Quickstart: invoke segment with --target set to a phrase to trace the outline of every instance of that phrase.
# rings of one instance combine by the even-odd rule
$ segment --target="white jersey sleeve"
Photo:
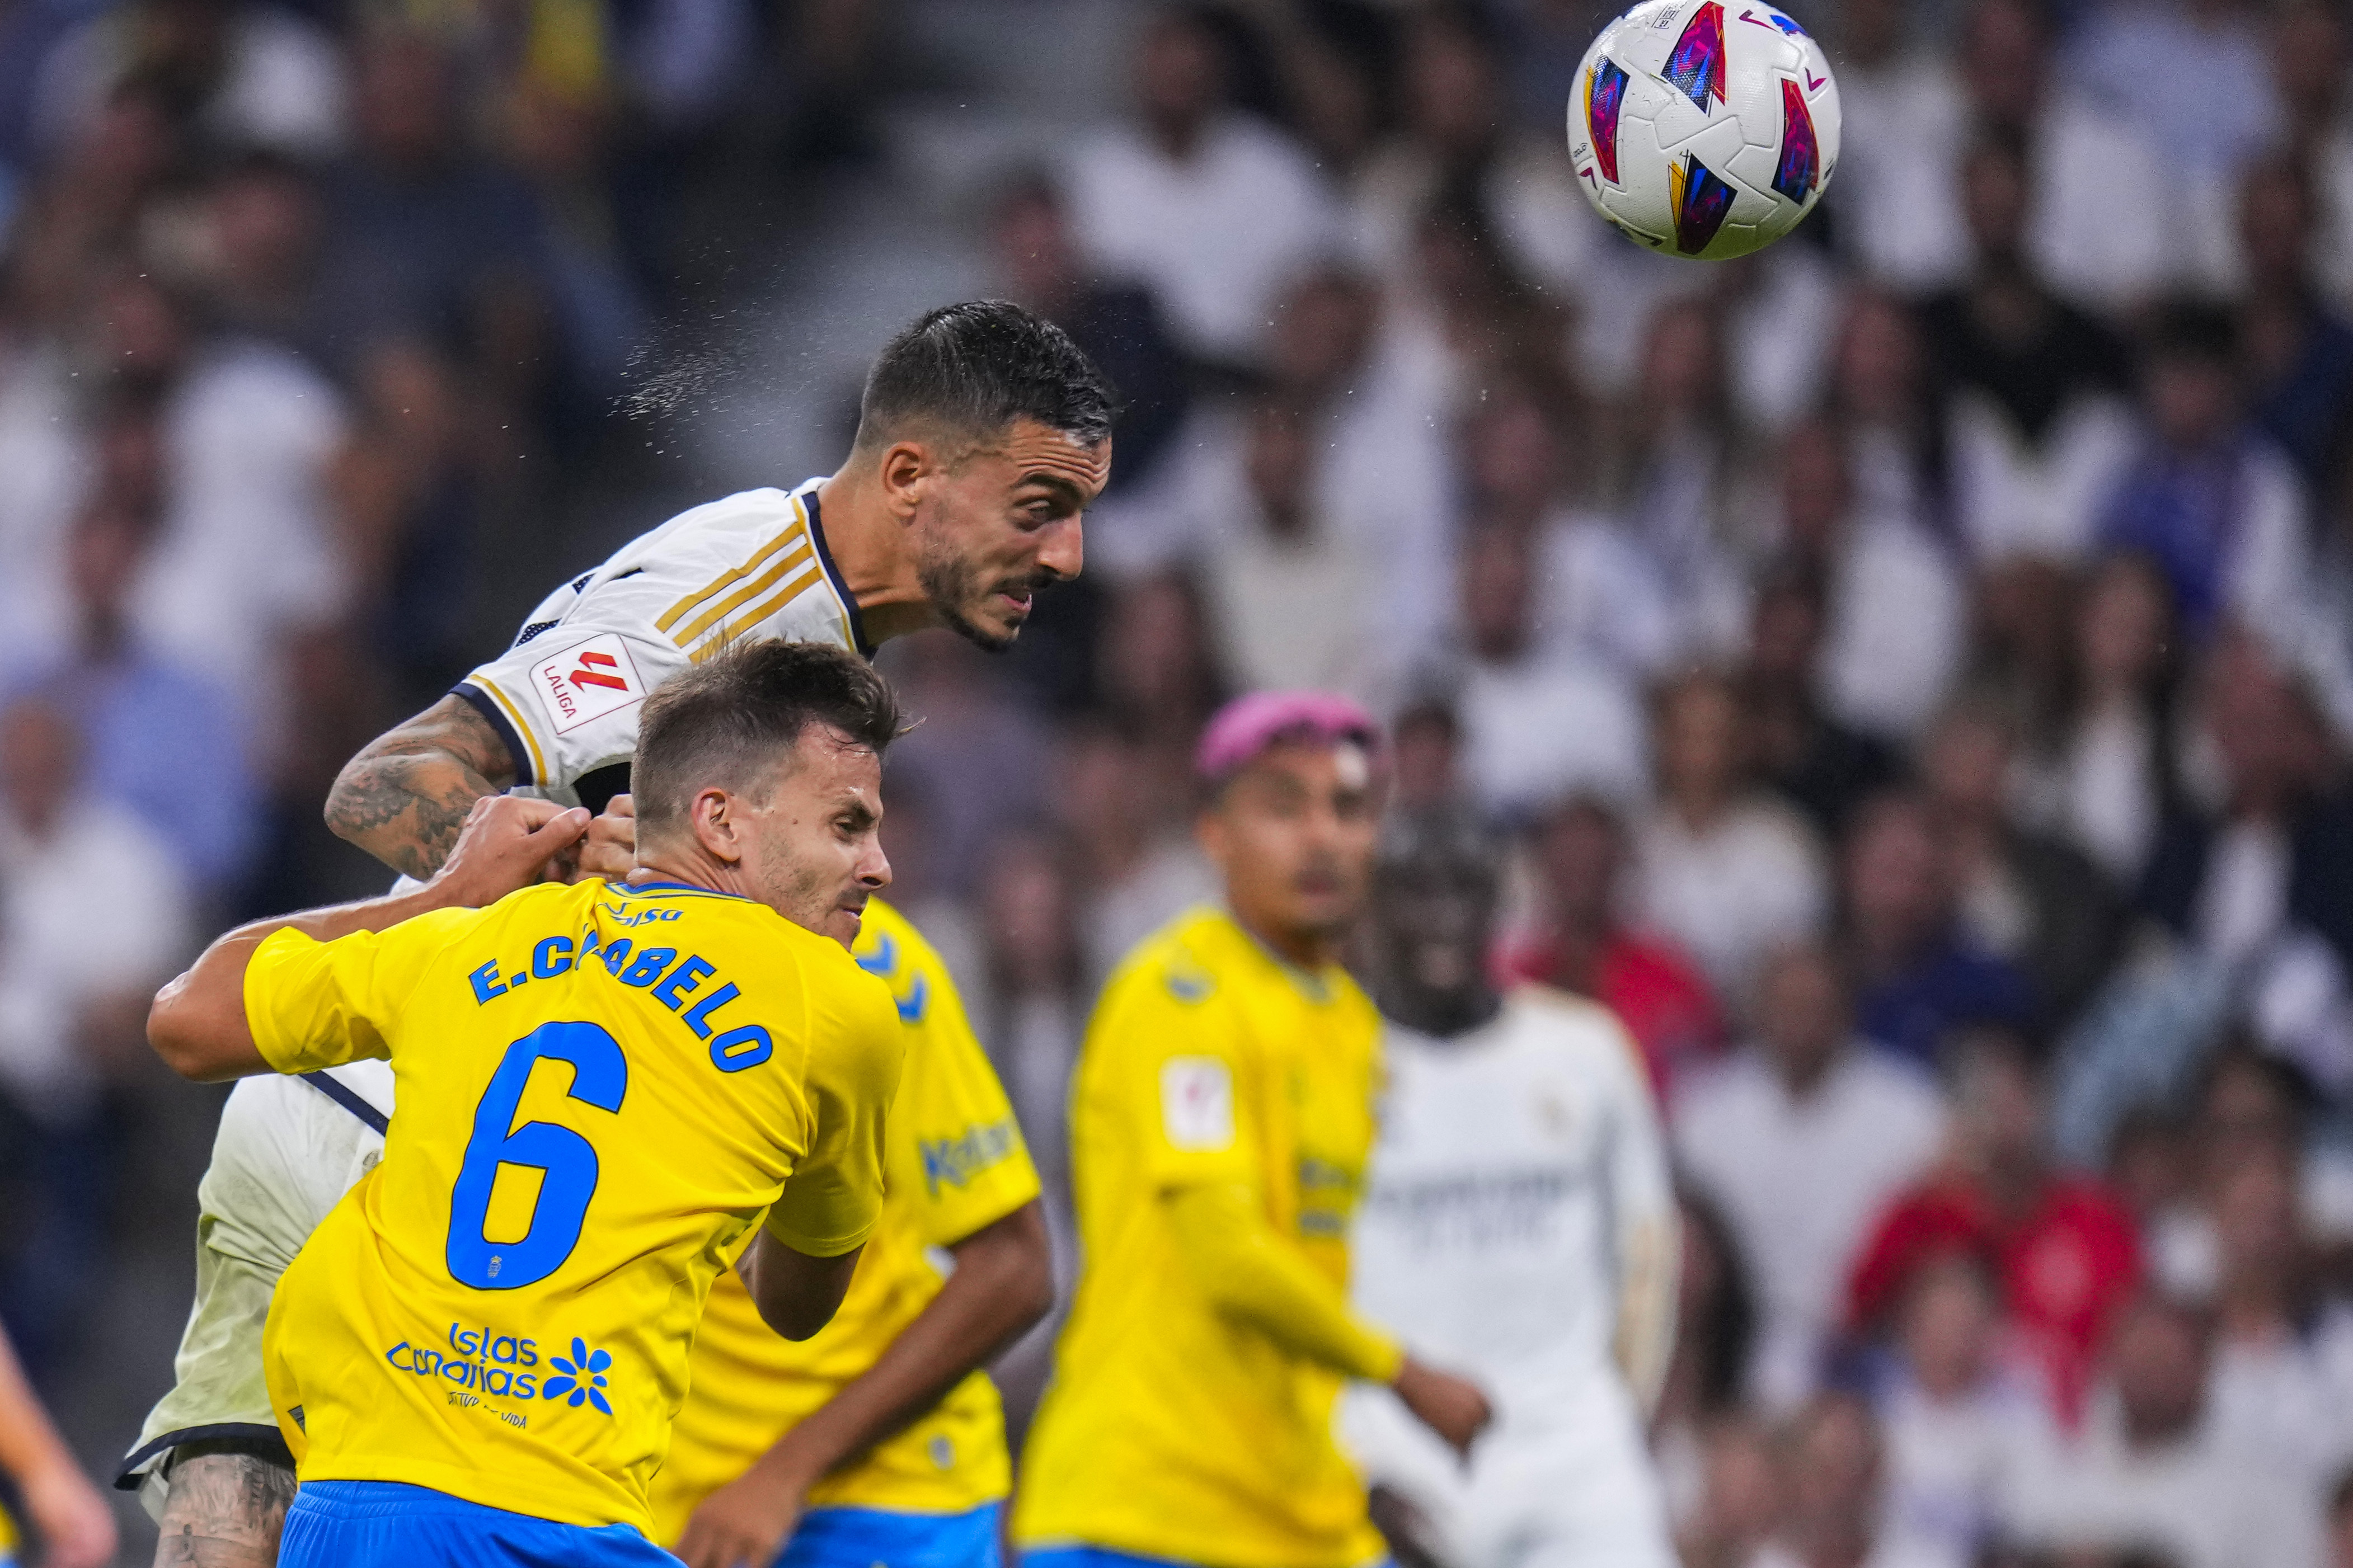
[[[826,548],[817,494],[820,480],[811,479],[792,492],[755,489],[693,508],[626,545],[604,563],[559,588],[538,605],[506,654],[477,668],[453,690],[484,715],[511,749],[519,791],[576,805],[582,778],[631,759],[643,699],[667,679],[742,639],[824,641],[871,655],[854,604]]]

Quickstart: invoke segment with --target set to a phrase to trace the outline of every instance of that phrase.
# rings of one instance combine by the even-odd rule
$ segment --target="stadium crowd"
[[[1607,1002],[1641,1047],[1677,1152],[1684,1228],[1679,1337],[1653,1436],[1688,1565],[1942,1568],[1981,1562],[2278,1568],[2353,1563],[2353,21],[2335,4],[1843,0],[1789,7],[1831,43],[1844,141],[1825,206],[1784,245],[1707,268],[1650,256],[1608,231],[1577,195],[1559,119],[1602,9],[1577,0],[1268,0],[1134,15],[1128,112],[971,193],[999,290],[1064,324],[1124,396],[1112,490],[1088,518],[1090,563],[1002,659],[935,634],[882,658],[922,723],[892,759],[892,898],[949,957],[1050,1182],[1063,1183],[1063,1093],[1082,1030],[1111,963],[1212,885],[1188,835],[1192,744],[1222,698],[1254,687],[1336,687],[1392,722],[1394,808],[1479,813],[1516,844],[1498,973]],[[273,5],[230,0],[21,0],[0,16],[0,1312],[38,1382],[92,1354],[81,1332],[155,1128],[202,1144],[215,1100],[162,1079],[138,1042],[145,995],[227,919],[366,889],[317,823],[337,766],[495,647],[520,536],[545,561],[521,593],[595,561],[563,529],[635,439],[614,413],[719,223],[684,197],[756,154],[777,190],[823,167],[901,178],[862,123],[892,90],[887,2]],[[1042,1331],[1004,1370],[1017,1407],[1044,1376]]]

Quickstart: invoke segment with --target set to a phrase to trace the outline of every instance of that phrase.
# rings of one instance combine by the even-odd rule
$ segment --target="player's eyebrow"
[[[1050,470],[1034,470],[1023,474],[1017,481],[1017,486],[1039,486],[1056,492],[1059,498],[1073,510],[1083,510],[1087,499],[1084,491],[1074,482],[1065,476]]]

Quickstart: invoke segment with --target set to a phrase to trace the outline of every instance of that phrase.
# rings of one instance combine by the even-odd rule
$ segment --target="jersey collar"
[[[876,650],[866,636],[857,601],[849,592],[829,552],[821,522],[818,486],[813,483],[799,495],[807,515],[809,535],[818,559],[828,583],[843,607],[856,649],[863,657],[871,659]]]

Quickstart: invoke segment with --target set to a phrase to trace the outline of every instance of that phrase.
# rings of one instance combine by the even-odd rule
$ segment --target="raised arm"
[[[385,732],[345,763],[329,795],[324,817],[332,832],[420,882],[432,876],[448,858],[477,799],[499,794],[515,783],[516,766],[506,743],[481,713],[463,699],[452,694]]]
[[[553,857],[578,841],[590,821],[587,811],[521,797],[495,795],[478,800],[460,821],[464,831],[445,864],[424,886],[407,892],[253,922],[215,940],[191,968],[161,989],[149,1013],[149,1043],[176,1072],[199,1081],[218,1081],[275,1070],[257,1046],[246,1008],[245,979],[252,956],[269,936],[290,926],[322,942],[357,932],[379,931],[437,909],[483,906],[540,879]]]

